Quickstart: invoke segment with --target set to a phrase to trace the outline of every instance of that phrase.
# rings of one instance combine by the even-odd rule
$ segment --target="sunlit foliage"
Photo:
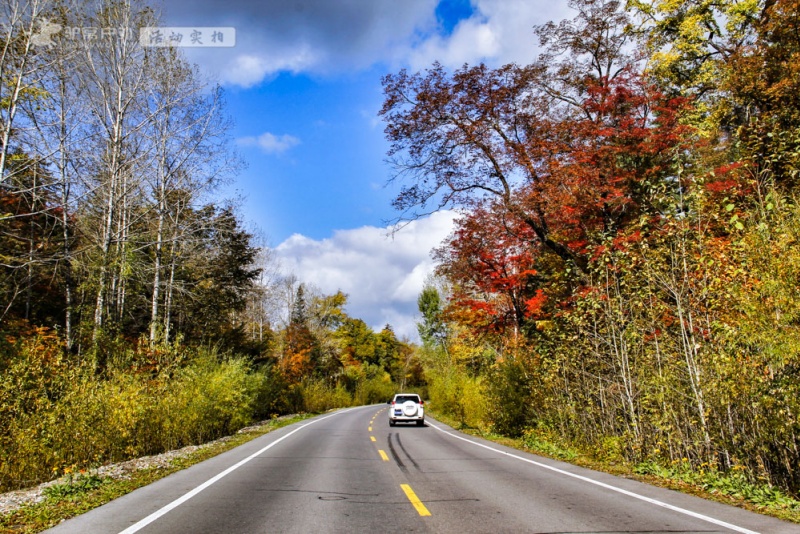
[[[753,482],[773,484],[796,494],[800,489],[798,378],[798,188],[798,8],[796,0],[723,2],[683,1],[629,2],[574,0],[575,18],[535,28],[544,52],[532,65],[466,66],[451,73],[438,64],[416,75],[402,71],[384,78],[386,132],[403,190],[395,202],[405,218],[426,207],[457,207],[463,212],[454,232],[436,252],[441,288],[434,308],[430,287],[420,296],[421,333],[442,332],[440,339],[427,336],[422,360],[432,394],[451,415],[472,426],[485,426],[532,443],[559,443],[552,451],[584,450],[615,461],[713,470],[721,481],[743,476]],[[477,364],[464,353],[479,353]]]

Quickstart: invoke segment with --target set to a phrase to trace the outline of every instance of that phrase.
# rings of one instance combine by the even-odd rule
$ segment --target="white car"
[[[388,411],[390,426],[394,426],[398,422],[415,422],[420,426],[424,426],[424,404],[419,395],[412,393],[402,393],[396,395],[387,403],[391,405]]]

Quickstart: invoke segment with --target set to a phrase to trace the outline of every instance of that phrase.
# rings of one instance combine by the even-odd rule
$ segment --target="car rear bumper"
[[[424,413],[420,413],[413,416],[398,415],[392,414],[389,415],[389,420],[395,422],[400,422],[407,421],[411,422],[415,421],[424,420]]]

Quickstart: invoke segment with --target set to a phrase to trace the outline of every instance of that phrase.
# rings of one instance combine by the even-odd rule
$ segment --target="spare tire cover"
[[[403,406],[403,414],[408,417],[413,416],[417,414],[417,404],[412,401],[406,401]]]

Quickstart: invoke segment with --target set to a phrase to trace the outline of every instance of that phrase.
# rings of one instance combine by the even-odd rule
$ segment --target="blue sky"
[[[507,62],[527,63],[537,55],[532,26],[570,16],[566,1],[516,0],[271,0],[256,2],[244,0],[170,0],[164,7],[165,26],[228,26],[236,29],[236,47],[186,50],[188,58],[225,88],[227,110],[236,125],[230,134],[247,166],[226,189],[230,196],[242,196],[241,212],[247,225],[264,234],[282,270],[328,294],[341,290],[348,294],[348,314],[363,319],[376,330],[389,322],[399,335],[415,339],[416,298],[433,266],[429,252],[451,232],[454,213],[444,213],[421,220],[389,238],[389,222],[397,216],[390,204],[399,186],[386,184],[393,171],[385,162],[387,146],[378,112],[382,103],[381,76],[400,69],[421,70],[437,61],[450,68],[483,62],[496,67]]]
[[[328,237],[333,229],[354,228],[365,224],[380,225],[394,216],[391,209],[392,190],[385,187],[389,170],[384,163],[386,144],[382,135],[383,124],[378,122],[377,111],[381,104],[380,70],[373,68],[362,72],[322,79],[303,74],[281,73],[268,83],[246,90],[234,88],[228,90],[229,110],[235,118],[238,149],[250,166],[239,176],[236,185],[247,197],[245,208],[247,216],[257,221],[276,245],[296,233],[317,239]],[[266,131],[270,135],[258,141]]]

